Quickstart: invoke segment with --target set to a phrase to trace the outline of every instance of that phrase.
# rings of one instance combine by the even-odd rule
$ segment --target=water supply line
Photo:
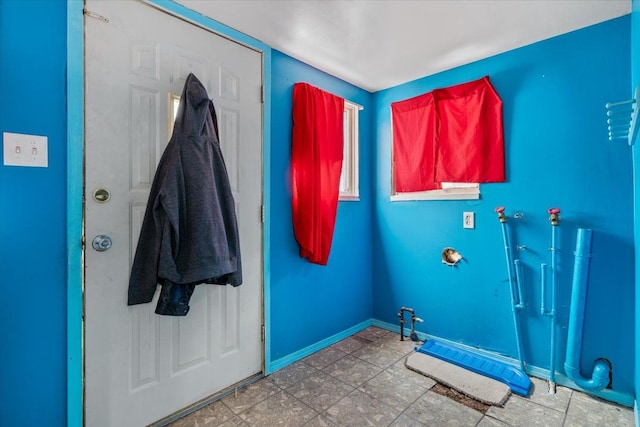
[[[603,389],[609,384],[610,365],[605,359],[600,358],[595,361],[593,371],[590,379],[583,377],[580,372],[580,355],[582,348],[584,320],[588,282],[588,276],[591,252],[592,229],[578,229],[577,236],[572,288],[566,357],[564,365],[566,375],[580,387],[589,391],[598,391]]]
[[[548,388],[549,394],[556,394],[556,388],[555,372],[556,366],[556,340],[555,336],[556,330],[556,304],[557,252],[556,242],[557,240],[557,227],[560,221],[560,208],[549,208],[548,210],[551,227],[551,245],[549,249],[551,253],[551,285],[550,308],[547,312],[545,305],[546,291],[546,264],[541,264],[541,306],[540,310],[541,314],[550,317],[550,356],[549,379]]]
[[[513,260],[516,281],[515,279],[517,291],[517,301],[514,307],[518,309],[523,309],[524,305],[522,291],[522,285],[521,287],[522,279],[521,268],[519,259]]]
[[[423,322],[423,319],[416,317],[414,309],[405,307],[403,306],[398,313],[400,324],[400,340],[404,342],[404,324],[408,321],[404,317],[404,313],[407,312],[411,313],[410,322],[411,320],[410,338],[413,341],[419,341],[417,334],[415,331],[415,322]]]
[[[501,206],[494,209],[501,224],[505,250],[505,254],[508,278],[510,289],[512,313],[516,337],[517,353],[521,371],[525,371],[525,365],[523,357],[522,343],[520,335],[520,325],[517,310],[524,307],[522,300],[522,293],[519,282],[515,284],[513,279],[512,264],[519,276],[520,267],[519,262],[515,264],[513,263],[511,253],[509,246],[509,242],[506,225],[507,219],[504,207]]]

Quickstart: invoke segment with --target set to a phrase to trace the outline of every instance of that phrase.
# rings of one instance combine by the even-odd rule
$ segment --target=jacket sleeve
[[[133,263],[131,270],[128,293],[128,305],[132,305],[146,303],[150,302],[153,298],[158,281],[158,265],[160,253],[163,227],[161,223],[162,214],[158,211],[162,209],[157,198],[153,202],[148,204],[141,230]]]

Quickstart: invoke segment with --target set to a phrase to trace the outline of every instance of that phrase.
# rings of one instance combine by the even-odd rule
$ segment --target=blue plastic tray
[[[514,393],[524,396],[528,395],[531,384],[530,378],[524,372],[517,368],[487,357],[478,355],[469,351],[434,340],[427,340],[422,346],[416,349],[417,352],[423,353],[437,358],[504,383],[509,386]]]

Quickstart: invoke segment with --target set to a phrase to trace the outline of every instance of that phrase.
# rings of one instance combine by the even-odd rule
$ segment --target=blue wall
[[[605,102],[629,97],[629,21],[627,17],[537,44],[373,95],[274,51],[272,73],[271,209],[270,266],[271,360],[279,360],[372,317],[395,324],[399,305],[414,306],[426,322],[419,330],[514,356],[514,345],[500,232],[492,208],[501,203],[528,216],[517,224],[518,242],[532,249],[523,254],[529,306],[526,312],[527,359],[543,368],[547,362],[548,321],[537,314],[539,299],[537,270],[540,262],[548,261],[549,230],[545,210],[554,204],[563,208],[561,228],[561,340],[566,334],[568,296],[576,226],[594,227],[594,252],[584,365],[588,368],[594,357],[607,357],[614,363],[614,388],[626,393],[633,389],[633,242],[631,238],[631,166],[628,146],[607,143],[602,107]],[[0,131],[46,135],[49,139],[49,168],[43,169],[0,166],[0,292],[6,304],[0,315],[0,426],[66,425],[66,161],[66,5],[65,1],[0,1]],[[505,102],[508,183],[483,185],[481,201],[389,203],[389,102],[433,89],[468,80],[488,73]],[[340,202],[333,247],[328,267],[314,266],[299,258],[291,224],[288,171],[291,127],[291,89],[296,81],[305,81],[363,105],[360,127],[360,202]],[[441,248],[450,244],[465,254],[466,261],[457,269],[446,268],[438,262]],[[462,211],[476,211],[476,230],[461,230]],[[638,46],[638,0],[634,0],[634,46]],[[640,81],[638,55],[633,56],[635,85]],[[617,256],[609,268],[610,252]],[[640,352],[640,325],[636,343]]]
[[[0,7],[0,131],[48,136],[49,168],[32,168],[0,166],[0,299],[4,302],[0,317],[0,426],[66,425],[66,131],[65,76],[66,54],[66,1],[1,1]]]
[[[632,0],[631,29],[631,65],[632,75],[631,94],[633,95],[636,87],[640,84],[640,0]],[[635,144],[633,148],[634,168],[634,201],[635,223],[635,238],[636,248],[640,241],[640,147],[637,145],[640,138],[636,138]],[[640,275],[636,275],[636,314],[635,321],[636,333],[635,344],[636,358],[635,385],[637,393],[640,389]],[[640,251],[636,251],[636,271],[640,264]],[[636,425],[640,427],[640,414],[636,411]]]
[[[269,242],[271,254],[271,360],[275,361],[371,318],[371,202],[371,121],[370,94],[277,51],[272,51],[272,122],[271,145],[271,242]],[[298,256],[299,249],[293,234],[292,223],[289,169],[292,125],[291,114],[293,85],[297,82],[306,82],[363,106],[359,116],[360,154],[360,202],[339,202],[332,247],[327,267],[313,265]]]
[[[405,84],[374,94],[375,149],[373,317],[394,324],[400,306],[412,306],[425,321],[419,331],[517,358],[501,230],[493,208],[504,204],[508,214],[525,213],[524,219],[509,221],[514,245],[526,245],[527,249],[520,253],[527,306],[523,314],[523,337],[525,361],[540,368],[549,369],[549,319],[540,315],[540,263],[550,263],[550,227],[546,210],[554,205],[562,209],[559,231],[558,322],[558,368],[561,372],[565,353],[576,228],[585,226],[594,230],[582,367],[590,373],[595,358],[604,357],[613,363],[613,390],[633,395],[634,349],[634,262],[632,168],[631,151],[627,144],[608,142],[604,103],[628,98],[630,82],[630,18],[626,16]],[[504,119],[507,183],[481,185],[480,201],[442,201],[390,202],[390,103],[433,90],[479,78],[488,74],[504,103]],[[441,250],[449,245],[463,254],[465,260],[455,269],[441,264]],[[464,211],[476,212],[476,229],[462,229],[462,216]]]

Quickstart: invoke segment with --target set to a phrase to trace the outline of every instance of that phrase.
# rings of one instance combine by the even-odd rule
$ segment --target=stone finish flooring
[[[376,327],[370,327],[287,367],[193,413],[172,423],[170,427],[191,427],[238,426],[247,427],[302,426],[315,427],[346,426],[350,427],[373,426],[411,427],[418,426],[465,426],[476,427],[532,426],[567,427],[634,426],[634,415],[632,409],[609,403],[560,386],[555,395],[548,395],[546,381],[532,378],[532,391],[526,399],[512,394],[503,408],[491,406],[484,414],[433,391],[435,381],[404,368],[405,357],[412,352],[415,342],[399,340],[399,335]]]

